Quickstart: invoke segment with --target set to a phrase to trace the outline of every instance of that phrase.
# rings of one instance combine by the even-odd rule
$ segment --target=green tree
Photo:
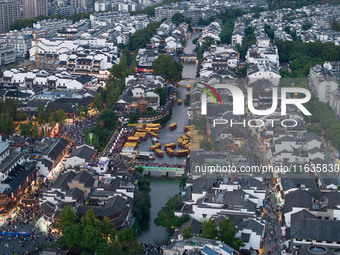
[[[265,31],[269,38],[273,40],[274,38],[274,33],[275,29],[271,28],[271,26],[266,24],[264,27]]]
[[[61,124],[65,122],[64,121],[66,120],[66,115],[64,111],[65,110],[60,109],[56,111],[54,119],[55,119],[55,121]]]
[[[179,25],[179,24],[187,21],[185,17],[182,13],[175,13],[172,17],[172,23],[177,24],[175,25]]]
[[[55,120],[54,119],[53,113],[51,112],[49,113],[48,122],[51,128],[54,128],[56,124]]]
[[[62,236],[60,240],[60,244],[63,246],[67,246],[67,247],[71,248],[75,246],[81,246],[83,239],[82,233],[84,228],[83,227],[81,224],[74,224],[66,226],[65,226],[63,230],[62,231]]]
[[[100,95],[101,94],[97,94],[95,97],[95,99],[93,103],[93,107],[98,111],[101,112],[103,109],[103,104],[102,99]]]
[[[303,24],[302,27],[303,30],[308,30],[314,25],[312,23],[308,22],[307,22]]]
[[[63,207],[60,213],[60,217],[58,225],[62,232],[67,227],[73,226],[76,222],[78,217],[77,216],[72,206],[70,205],[66,205],[68,206]]]
[[[111,94],[108,94],[107,98],[106,109],[114,109],[115,105],[115,99],[113,93],[109,93]],[[120,93],[119,94],[120,96]]]
[[[147,44],[150,43],[150,40],[158,27],[159,27],[162,22],[152,22],[154,23],[150,23],[146,28],[139,30],[136,31],[130,38],[128,45],[128,49],[134,51],[135,51],[139,48],[143,47]]]
[[[115,110],[109,109],[103,111],[99,118],[99,120],[104,122],[104,127],[109,130],[113,130],[116,127],[118,118],[117,117],[114,111]]]
[[[192,228],[193,227],[189,226],[183,230],[182,234],[184,239],[191,239],[189,238],[193,237],[192,230]]]
[[[141,254],[143,253],[143,249],[137,241],[136,234],[133,230],[129,228],[130,229],[125,229],[118,231],[116,237],[116,241],[115,241],[122,249],[124,253],[125,254],[130,255]]]
[[[93,210],[91,209],[89,210],[87,210],[85,214],[81,219],[81,223],[85,226],[84,227],[90,226],[95,227],[99,227],[100,225],[100,221],[96,217]]]
[[[13,132],[15,128],[15,125],[12,116],[8,113],[1,113],[0,118],[0,128],[1,132],[7,135]]]
[[[150,181],[144,178],[142,178],[138,180],[138,192],[136,192],[135,199],[133,207],[133,213],[138,222],[140,222],[143,218],[147,218],[148,217],[150,212],[149,210],[151,206],[150,192],[151,190],[150,185]]]
[[[203,222],[202,228],[201,237],[211,239],[215,239],[217,236],[217,227],[216,223],[213,219],[209,219],[208,221]]]
[[[243,243],[239,238],[235,238],[235,236],[237,232],[237,230],[233,222],[228,218],[226,218],[220,223],[219,228],[219,240],[220,240],[226,244],[230,245],[232,247],[237,250],[239,250],[242,245],[243,247]]]
[[[105,241],[99,228],[92,225],[86,225],[84,228],[82,235],[81,247],[87,251],[93,254],[94,252],[99,253],[104,250],[105,245]]]
[[[183,201],[182,203],[181,198],[178,194],[168,200],[166,204],[159,212],[157,217],[155,218],[154,223],[159,226],[167,227],[169,231],[173,231],[175,227],[180,227],[182,224],[190,219],[190,216],[186,214],[181,216],[182,217],[175,216],[174,211],[180,210],[183,205]]]
[[[33,127],[32,124],[32,122],[27,122],[29,123],[22,123],[19,125],[20,133],[22,136],[26,137],[30,136],[32,127]]]
[[[33,138],[40,138],[39,130],[38,125],[34,124],[32,129],[31,136]]]
[[[138,121],[139,115],[137,111],[136,112],[132,112],[130,115],[129,119],[129,123],[137,123]]]
[[[109,236],[116,233],[116,231],[114,223],[110,222],[109,218],[105,217],[104,217],[103,221],[100,222],[100,226],[101,232],[105,240],[108,240]]]
[[[334,18],[331,25],[331,29],[335,31],[340,32],[340,22],[335,19]]]
[[[163,106],[166,104],[167,98],[167,94],[164,88],[163,87],[159,87],[155,89],[155,93],[157,93],[159,95],[160,99],[160,105]]]
[[[180,81],[182,78],[182,74],[183,66],[180,62],[176,62],[170,55],[164,54],[160,54],[158,57],[152,64],[153,73],[156,75],[164,75],[169,80],[176,81]]]
[[[117,244],[110,244],[108,245],[104,248],[103,255],[125,255],[125,253],[124,253],[122,248]]]
[[[46,123],[46,116],[45,107],[43,105],[39,105],[38,108],[38,121],[40,125],[42,125]]]
[[[12,99],[6,99],[3,105],[2,112],[7,113],[9,113],[13,119],[15,119],[17,115],[17,106],[14,100]]]

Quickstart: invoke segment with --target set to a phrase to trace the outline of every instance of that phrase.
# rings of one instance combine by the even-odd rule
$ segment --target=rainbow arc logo
[[[219,94],[217,92],[213,87],[209,85],[204,83],[199,83],[201,84],[208,88],[215,94],[218,99],[221,106],[222,106],[222,101]],[[215,104],[216,106],[217,104],[217,102],[215,98],[212,93],[208,90],[204,88],[198,88],[200,89],[208,94],[213,100]]]

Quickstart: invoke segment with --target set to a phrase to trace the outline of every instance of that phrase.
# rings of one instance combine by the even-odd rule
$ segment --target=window
[[[202,214],[202,217],[205,219],[207,216],[207,214]]]

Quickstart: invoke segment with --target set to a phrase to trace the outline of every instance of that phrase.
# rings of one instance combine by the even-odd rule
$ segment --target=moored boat
[[[160,157],[164,157],[164,152],[161,150],[160,149],[156,149],[155,152],[156,155]]]
[[[155,138],[159,138],[159,135],[158,134],[154,132],[150,132],[150,137]]]
[[[154,145],[150,147],[150,151],[155,151],[155,150],[160,148],[161,146],[161,144],[159,143],[158,143],[154,144]]]
[[[176,155],[175,151],[171,148],[167,148],[165,149],[167,154],[170,156],[175,156]]]
[[[176,156],[180,157],[181,156],[187,156],[189,154],[189,150],[185,149],[187,150],[181,150],[176,152]]]
[[[154,160],[155,158],[156,157],[152,154],[154,153],[146,152],[140,152],[136,155],[136,159],[145,160]]]
[[[170,144],[165,144],[165,148],[171,148],[172,149],[176,148],[176,144],[174,143],[168,143]]]
[[[177,123],[173,123],[171,124],[170,124],[168,128],[169,130],[173,130],[177,128]]]

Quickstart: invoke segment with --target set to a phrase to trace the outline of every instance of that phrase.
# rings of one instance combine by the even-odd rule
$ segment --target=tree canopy
[[[202,228],[201,237],[211,239],[216,239],[217,235],[217,226],[216,222],[212,219],[208,219],[210,220],[203,222]]]
[[[115,229],[114,224],[110,222],[108,218],[105,218],[101,221],[95,217],[93,210],[88,210],[85,215],[81,218],[81,221],[78,220],[78,217],[71,206],[65,206],[61,211],[60,216],[59,227],[62,232],[62,237],[60,240],[60,244],[69,248],[70,249],[79,249],[79,253],[104,254],[129,254],[133,255],[142,253],[142,248],[137,241],[135,233],[132,229],[125,229],[118,231]]]
[[[331,29],[335,31],[340,32],[340,22],[335,19],[334,18],[331,25]],[[0,72],[1,74],[1,70]]]
[[[243,243],[241,239],[235,237],[237,230],[233,221],[228,218],[226,218],[220,223],[219,228],[219,240],[232,247],[237,250],[239,250],[242,245],[243,247]]]
[[[193,227],[189,226],[183,230],[182,234],[184,239],[191,239],[189,238],[193,237],[192,228]]]
[[[179,25],[181,23],[185,22],[190,23],[190,20],[186,19],[184,15],[181,13],[175,13],[172,17],[172,23],[175,23],[173,24]]]
[[[275,44],[278,48],[280,62],[285,63],[289,63],[289,66],[292,71],[290,76],[293,78],[305,78],[309,73],[310,68],[315,65],[324,63],[326,61],[338,61],[340,54],[340,46],[337,46],[333,43],[323,43],[319,41],[314,42],[310,43],[306,43],[299,41],[286,41],[275,39]]]
[[[157,217],[155,218],[154,223],[159,226],[167,227],[169,231],[173,231],[175,226],[176,227],[180,227],[182,224],[190,219],[190,215],[184,215],[180,217],[174,215],[174,211],[179,210],[180,210],[183,205],[183,201],[182,203],[181,198],[178,194],[168,200],[166,204],[159,212]]]
[[[164,54],[160,54],[158,57],[152,64],[153,73],[156,75],[164,75],[168,80],[175,81],[179,81],[182,79],[182,75],[183,65],[179,62],[175,61],[170,55]]]
[[[161,22],[152,22],[154,23],[150,23],[146,28],[139,30],[136,31],[130,38],[128,45],[127,45],[129,50],[133,50],[134,51],[138,49],[139,48],[143,47],[147,44],[150,43],[150,40],[158,27],[160,26]]]
[[[15,125],[12,116],[8,113],[1,113],[0,116],[0,128],[1,132],[7,135],[13,132],[15,128]]]

